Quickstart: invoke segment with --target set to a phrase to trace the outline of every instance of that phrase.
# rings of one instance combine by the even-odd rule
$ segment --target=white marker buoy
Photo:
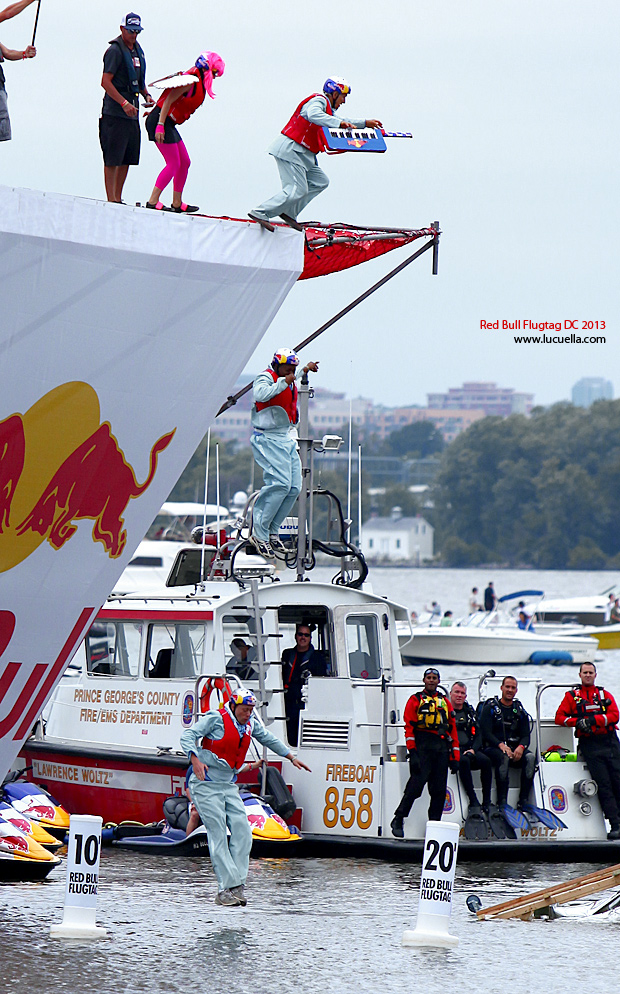
[[[61,925],[51,925],[50,936],[61,938],[77,938],[102,937],[107,935],[106,929],[95,925],[99,875],[99,863],[101,843],[102,817],[97,816],[81,815],[71,815],[70,819],[65,896],[63,919]]]
[[[417,922],[414,930],[404,930],[402,944],[406,946],[420,946],[453,947],[458,945],[458,937],[451,935],[449,929],[452,907],[452,899],[460,826],[454,823],[439,821],[428,821],[426,829],[420,888]]]

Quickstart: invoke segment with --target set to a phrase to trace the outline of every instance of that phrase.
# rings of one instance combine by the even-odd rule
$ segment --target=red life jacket
[[[298,393],[296,383],[292,383],[293,390],[287,384],[287,388],[266,402],[255,402],[257,412],[271,406],[280,406],[285,410],[289,418],[290,424],[296,424],[298,419],[297,404],[297,399]],[[271,367],[264,371],[270,374],[276,383],[279,378],[277,374]]]
[[[168,116],[177,125],[184,123],[205,100],[206,92],[201,71],[196,67],[192,67],[183,74],[196,76],[197,82],[188,93],[180,96],[171,106]],[[162,107],[165,100],[171,89],[166,89],[157,102],[157,106]]]
[[[224,736],[219,739],[204,737],[202,741],[202,747],[209,750],[220,758],[226,761],[231,768],[238,770],[243,764],[252,738],[251,734],[250,723],[247,724],[241,737],[227,707],[223,706],[218,709],[223,719],[224,725]]]
[[[327,146],[321,126],[311,123],[301,116],[300,112],[305,103],[317,96],[325,96],[321,93],[314,93],[302,101],[297,107],[289,121],[282,130],[282,134],[307,148],[315,154],[325,150]],[[326,112],[329,116],[334,116],[330,101],[326,98],[327,103]]]

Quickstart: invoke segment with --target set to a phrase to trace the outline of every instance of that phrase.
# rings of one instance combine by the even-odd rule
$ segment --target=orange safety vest
[[[261,411],[266,408],[272,406],[280,406],[285,410],[289,418],[290,424],[296,424],[298,419],[297,402],[298,393],[295,381],[291,384],[292,390],[288,384],[286,389],[265,402],[255,402],[256,411]],[[270,373],[275,383],[279,379],[278,375],[271,367],[264,371]]]
[[[311,123],[301,116],[301,109],[311,98],[325,95],[321,93],[313,93],[299,104],[281,133],[307,148],[312,152],[316,154],[325,150],[327,146],[321,126]],[[330,101],[326,98],[327,103],[326,112],[329,116],[334,116]]]
[[[168,117],[177,125],[184,123],[205,100],[206,92],[201,71],[196,67],[192,67],[183,74],[196,76],[197,82],[188,93],[180,96],[171,106]],[[157,106],[162,107],[167,96],[170,92],[170,88],[167,88],[157,102]]]
[[[202,747],[209,750],[220,758],[225,760],[232,769],[238,770],[243,765],[252,737],[250,723],[246,724],[242,735],[240,736],[239,731],[227,707],[223,706],[218,709],[223,719],[224,725],[224,736],[219,739],[213,739],[205,736],[202,741]]]

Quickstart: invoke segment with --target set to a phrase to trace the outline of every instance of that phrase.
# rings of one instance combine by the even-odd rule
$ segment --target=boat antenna
[[[209,428],[207,434],[206,462],[205,473],[204,500],[202,536],[201,560],[200,577],[202,585],[204,583],[205,573],[206,532],[207,505],[208,497],[209,470],[210,452],[210,445],[211,429]]]
[[[347,523],[346,536],[348,541],[350,541],[351,535],[351,497],[352,475],[352,399],[350,396],[349,403],[349,427],[348,450],[348,470],[347,493]]]
[[[361,550],[362,544],[362,447],[360,443],[358,446],[358,546]]]
[[[216,542],[218,553],[220,548],[220,482],[219,459],[219,443],[216,443],[216,503],[217,507],[216,516],[217,535]]]

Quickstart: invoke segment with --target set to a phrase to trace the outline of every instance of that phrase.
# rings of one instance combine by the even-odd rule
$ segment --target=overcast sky
[[[439,219],[442,230],[439,276],[433,278],[428,254],[322,337],[305,356],[322,360],[316,384],[391,405],[426,402],[426,393],[481,379],[530,392],[544,405],[570,396],[571,385],[582,376],[607,376],[619,395],[618,202],[620,4],[615,0],[366,0],[324,6],[287,0],[186,0],[176,4],[150,0],[132,8],[142,15],[149,81],[190,66],[202,49],[218,51],[226,61],[226,74],[215,82],[216,95],[182,129],[192,161],[185,198],[210,214],[240,216],[280,188],[275,162],[264,150],[302,98],[319,89],[327,75],[344,75],[353,87],[346,108],[352,117],[379,117],[388,129],[414,132],[414,141],[391,141],[387,154],[320,157],[332,183],[301,218],[419,228]],[[97,130],[103,52],[128,8],[110,0],[42,0],[35,60],[5,65],[14,141],[0,145],[0,183],[103,199],[103,172]],[[402,250],[348,272],[296,284],[247,369],[263,368],[276,346],[293,346],[406,256]],[[606,345],[518,345],[501,321],[606,321]],[[163,160],[143,136],[142,165],[131,168],[124,199],[145,201]],[[20,49],[31,40],[35,5],[0,27],[0,41]],[[498,330],[480,329],[480,320],[500,321]]]

